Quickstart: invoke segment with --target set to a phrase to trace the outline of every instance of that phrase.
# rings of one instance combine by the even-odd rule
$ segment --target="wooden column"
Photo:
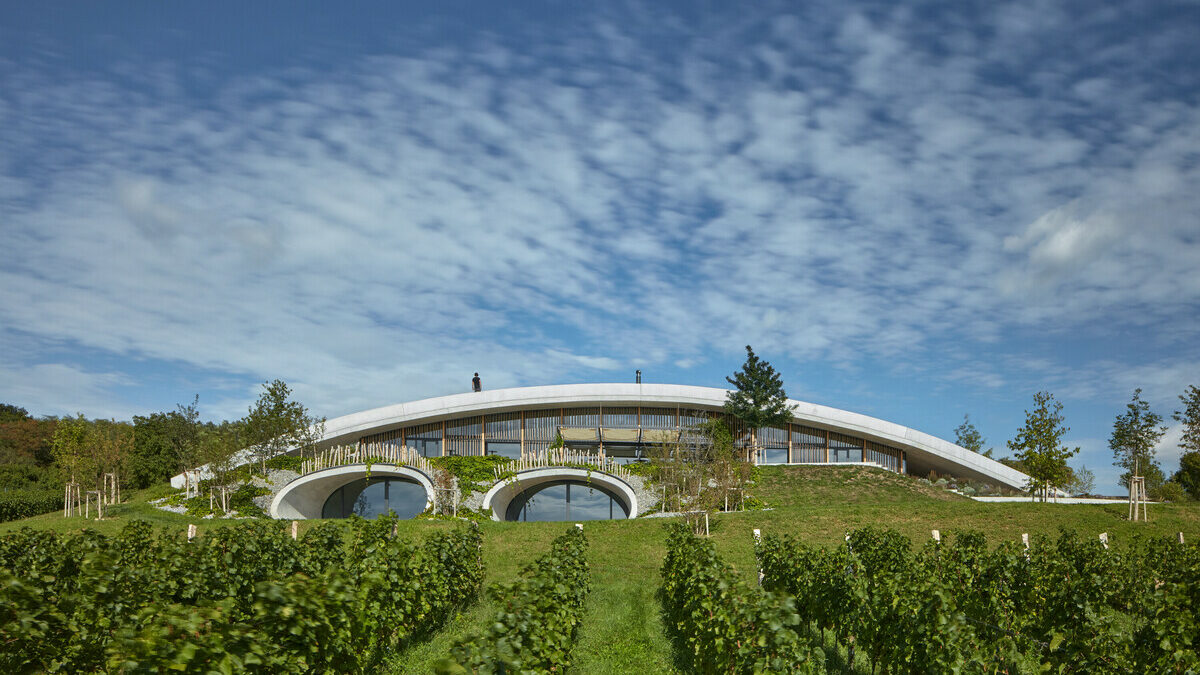
[[[481,443],[480,450],[480,456],[486,455],[486,415],[481,415],[481,430],[480,437]]]
[[[523,460],[526,456],[525,431],[525,414],[524,410],[520,410],[520,428],[519,432],[520,444],[520,455]]]
[[[789,423],[787,425],[788,446],[787,455],[787,462],[788,464],[792,463],[793,444],[792,425],[793,424]]]
[[[830,462],[830,434],[829,430],[825,430],[825,462],[828,463]]]
[[[446,434],[446,423],[444,420],[442,423],[442,456],[449,456],[449,447],[448,440]]]

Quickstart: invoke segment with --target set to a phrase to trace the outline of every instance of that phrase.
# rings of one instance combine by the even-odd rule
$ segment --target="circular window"
[[[572,521],[622,519],[628,518],[628,510],[623,501],[607,490],[581,481],[557,481],[538,485],[514,497],[506,509],[505,521]]]
[[[396,478],[357,479],[335,490],[326,500],[322,510],[322,518],[345,518],[355,514],[369,520],[392,511],[401,519],[409,519],[424,511],[427,504],[427,495],[425,489],[415,482]]]

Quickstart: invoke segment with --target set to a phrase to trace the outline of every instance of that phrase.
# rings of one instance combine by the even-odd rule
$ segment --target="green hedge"
[[[483,576],[480,532],[474,527],[431,534],[422,544],[390,537],[393,519],[320,524],[294,542],[281,522],[252,521],[215,529],[190,543],[177,532],[154,533],[146,523],[134,521],[113,538],[92,531],[63,535],[26,528],[0,539],[0,672],[150,672],[353,673],[376,672],[384,656],[426,636],[477,596]]]
[[[11,521],[51,512],[62,509],[64,498],[62,491],[32,490],[16,490],[0,493],[0,522]]]
[[[561,672],[570,667],[570,652],[583,610],[583,605],[589,590],[589,569],[586,557],[587,542],[582,530],[574,527],[552,542],[550,552],[522,571],[525,578],[512,583],[493,586],[489,593],[501,607],[488,629],[481,634],[461,641],[452,648],[452,659],[441,662],[438,668],[439,673],[476,673],[483,674]]]

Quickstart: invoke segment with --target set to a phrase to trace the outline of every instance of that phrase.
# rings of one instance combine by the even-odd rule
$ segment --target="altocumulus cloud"
[[[702,18],[640,8],[581,10],[582,20],[502,36],[482,30],[451,44],[422,41],[418,29],[398,29],[403,48],[348,55],[329,68],[304,62],[223,75],[201,96],[188,90],[189,70],[169,62],[70,72],[34,59],[3,64],[7,83],[0,95],[0,142],[6,150],[0,181],[7,245],[0,254],[0,373],[10,383],[32,378],[29,359],[88,377],[72,347],[133,359],[176,361],[213,373],[288,378],[311,406],[330,414],[443,391],[446,374],[489,368],[489,386],[604,377],[629,366],[660,363],[689,367],[749,343],[794,360],[819,359],[850,366],[864,359],[883,359],[901,368],[942,368],[954,382],[975,378],[988,388],[1019,379],[1020,348],[1003,346],[1012,332],[1138,331],[1172,321],[1173,336],[1153,338],[1183,364],[1195,362],[1200,292],[1195,216],[1200,210],[1200,127],[1192,46],[1176,15],[1148,16],[1137,5],[1076,13],[1069,7],[848,8],[841,5],[744,9]],[[969,344],[997,344],[1008,359],[978,371]],[[112,387],[120,376],[93,367],[88,387]],[[237,389],[216,409],[236,415],[249,393]],[[1130,20],[1148,28],[1122,32]]]

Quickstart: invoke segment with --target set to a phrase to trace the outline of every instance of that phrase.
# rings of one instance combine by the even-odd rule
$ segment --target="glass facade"
[[[536,486],[520,494],[510,502],[505,517],[506,521],[571,521],[623,519],[628,517],[628,511],[621,501],[606,490],[578,481],[560,481]]]
[[[334,491],[326,500],[322,510],[322,518],[344,518],[355,515],[372,520],[393,510],[400,519],[410,519],[425,510],[427,501],[426,491],[421,485],[409,480],[397,478],[375,478],[352,481]]]
[[[416,451],[423,457],[429,458],[441,456],[441,441],[437,439],[410,438],[405,441],[407,447]]]
[[[829,452],[830,462],[863,462],[863,441],[856,438],[832,432],[829,436]]]

